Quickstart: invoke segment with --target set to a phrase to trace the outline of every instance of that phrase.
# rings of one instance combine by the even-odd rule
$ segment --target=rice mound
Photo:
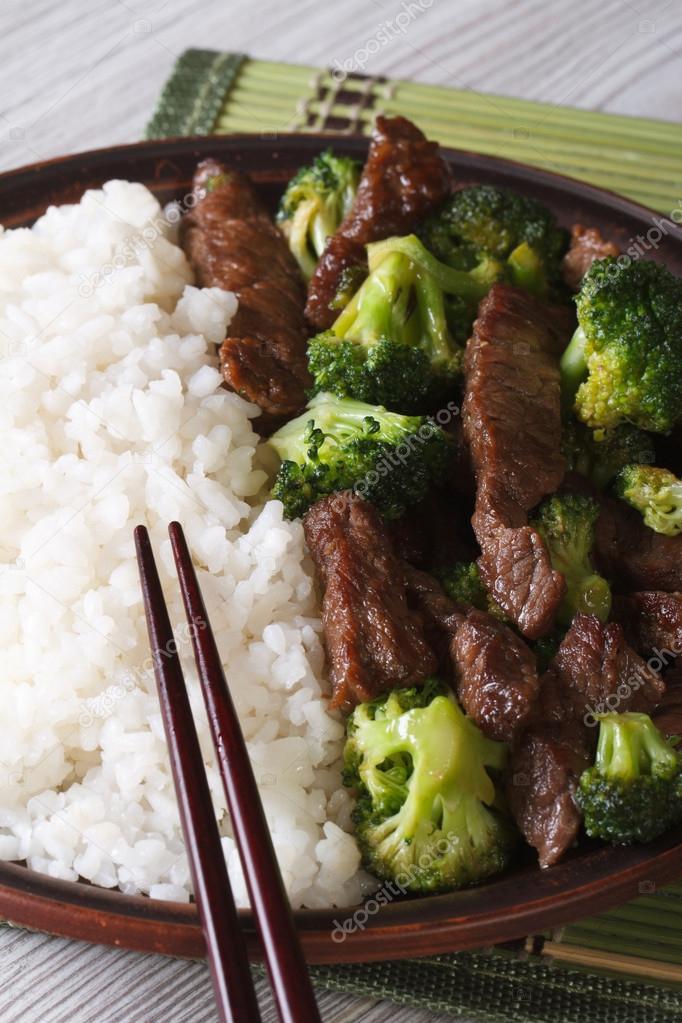
[[[301,524],[284,521],[280,504],[262,497],[266,475],[251,422],[258,409],[222,388],[214,350],[236,308],[235,296],[216,289],[198,290],[175,234],[173,211],[164,215],[154,197],[141,185],[113,180],[72,206],[53,207],[31,228],[0,233],[0,561],[0,646],[4,663],[0,712],[0,859],[21,860],[45,874],[168,899],[188,900],[191,888],[153,676],[134,553],[133,526],[144,522],[150,531],[188,683],[231,878],[240,905],[247,898],[206,723],[166,529],[173,518],[183,523],[251,754],[288,892],[294,906],[343,906],[359,902],[363,885],[356,842],[348,832],[350,800],[339,781],[343,726],[328,715],[319,614]]]

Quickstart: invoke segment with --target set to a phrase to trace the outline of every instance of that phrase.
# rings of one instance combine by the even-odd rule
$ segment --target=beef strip
[[[595,530],[594,558],[599,570],[621,590],[658,590],[668,592],[682,592],[682,534],[672,537],[657,533],[644,524],[640,513],[619,499],[603,498],[601,511]]]
[[[663,670],[665,682],[665,692],[655,712],[655,724],[667,735],[682,735],[682,630],[682,594],[651,591],[618,596],[614,597],[612,614],[622,625],[627,639],[643,657],[650,657],[649,664],[654,670]]]
[[[682,593],[669,593],[657,591],[645,591],[614,597],[612,615],[615,620],[621,623],[628,641],[644,657],[654,656],[663,662],[662,667],[668,667],[682,652]]]
[[[519,636],[501,621],[485,612],[471,608],[451,640],[451,654],[456,670],[458,696],[463,707],[485,734],[494,739],[509,742],[523,729],[529,717],[538,693],[539,684],[535,655]]]
[[[566,340],[567,321],[520,289],[497,283],[483,301],[465,354],[465,396],[463,406],[464,431],[470,448],[477,484],[476,504],[472,524],[482,551],[479,564],[483,581],[498,602],[528,638],[536,638],[549,631],[566,586],[562,574],[553,571],[547,549],[538,532],[528,525],[528,512],[560,486],[566,466],[561,453],[560,377],[555,354]]]
[[[612,709],[621,712],[629,710],[649,712],[660,702],[665,688],[662,680],[627,643],[622,626],[615,622],[604,624],[596,616],[579,613],[575,617],[549,669],[555,693],[546,689],[544,682],[540,705],[545,719],[570,716],[589,725],[592,721],[591,714],[605,712]],[[561,694],[559,703],[555,698],[556,693]]]
[[[353,205],[334,236],[329,240],[309,285],[306,316],[313,327],[321,331],[331,326],[340,311],[332,307],[344,272],[366,266],[364,246],[371,242],[411,232],[422,219],[435,210],[448,194],[450,187],[450,173],[447,165],[440,155],[437,143],[428,141],[419,129],[403,117],[380,117],[376,119],[367,159]]]
[[[357,702],[366,702],[391,687],[418,685],[437,668],[437,659],[426,640],[421,616],[408,607],[402,566],[394,554],[383,522],[373,506],[348,491],[330,495],[314,504],[305,515],[303,522],[306,540],[323,586],[322,616],[334,707],[349,711]]]
[[[450,601],[436,581],[426,573],[406,565],[405,570],[409,592],[428,621],[446,637],[445,651],[459,700],[465,711],[488,737],[501,741],[512,741],[529,720],[538,691],[538,680],[535,655],[517,634],[501,621],[488,613]]]
[[[562,272],[565,283],[575,292],[579,291],[582,279],[587,271],[595,260],[604,258],[609,256],[616,257],[620,254],[617,246],[613,243],[604,240],[598,228],[593,227],[587,228],[580,224],[576,224],[572,226],[570,246],[562,262]]]
[[[368,273],[367,260],[364,244],[353,238],[340,233],[343,227],[343,223],[328,241],[309,282],[305,311],[306,319],[315,332],[330,328],[342,310],[338,303],[338,293],[346,278],[359,286]],[[351,291],[357,290],[351,286]]]
[[[581,823],[581,815],[574,798],[580,774],[590,765],[587,731],[579,723],[569,720],[564,722],[551,722],[526,730],[520,742],[512,749],[510,781],[507,787],[509,803],[517,825],[528,843],[537,850],[540,866],[545,867],[555,864],[576,841]]]
[[[444,428],[451,438],[455,452],[452,467],[452,478],[450,484],[453,490],[461,499],[459,503],[463,505],[472,505],[476,495],[476,484],[469,446],[465,437],[462,415],[454,415]]]
[[[193,183],[196,194],[205,194],[182,221],[182,243],[200,287],[218,287],[235,292],[239,303],[220,351],[221,368],[227,387],[260,406],[264,413],[261,422],[266,429],[298,412],[305,404],[306,390],[311,384],[306,361],[307,333],[303,312],[305,290],[299,269],[284,239],[260,201],[247,177],[214,160],[204,160],[197,168]]]
[[[598,733],[593,713],[606,709],[651,711],[660,700],[663,690],[663,682],[628,645],[619,624],[603,624],[594,615],[577,614],[547,672],[543,675],[533,720],[512,748],[510,780],[508,791],[510,805],[517,823],[529,844],[537,849],[541,867],[555,864],[575,841],[580,827],[581,815],[574,798],[580,775],[591,762]]]

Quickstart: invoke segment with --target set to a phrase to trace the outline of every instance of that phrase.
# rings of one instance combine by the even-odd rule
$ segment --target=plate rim
[[[315,144],[350,149],[361,153],[369,145],[369,136],[356,133],[328,132],[288,132],[258,133],[238,132],[212,135],[169,136],[161,139],[149,139],[94,148],[46,158],[0,172],[0,201],[4,192],[18,181],[86,162],[89,166],[96,167],[104,160],[116,156],[143,154],[151,156],[158,150],[159,157],[168,156],[172,150],[188,153],[196,149],[205,149],[208,144],[213,148],[232,150],[239,144],[261,147],[281,143],[287,146],[297,144],[306,149],[315,150]],[[550,186],[563,184],[564,190],[622,213],[649,218],[655,217],[667,219],[672,226],[668,233],[682,243],[682,224],[670,219],[668,215],[617,192],[561,172],[505,157],[455,147],[441,146],[440,151],[449,161],[501,169],[514,177],[541,182]],[[273,158],[276,163],[280,156],[275,149]],[[0,216],[0,223],[6,222]]]
[[[682,877],[682,830],[665,835],[655,843],[639,847],[583,847],[555,867],[525,873],[513,870],[481,886],[444,895],[393,901],[340,941],[332,937],[336,923],[355,916],[371,899],[348,909],[300,910],[295,912],[307,958],[312,963],[365,962],[455,951],[515,940],[617,905],[641,895],[641,884],[659,885]],[[183,957],[202,957],[205,949],[195,905],[169,902],[54,878],[8,861],[0,863],[0,917],[9,923],[75,939]],[[361,154],[368,147],[368,136],[331,133],[240,133],[227,135],[178,137],[103,147],[43,160],[0,173],[0,203],[23,185],[32,188],[46,178],[73,169],[90,172],[106,169],[106,161],[145,158],[170,161],[174,155],[199,158],[210,150],[240,159],[240,146],[269,153],[275,166],[280,158],[277,146],[311,153],[329,145]],[[665,215],[618,194],[569,176],[502,157],[442,146],[447,161],[469,168],[497,172],[529,184],[535,183],[597,205],[607,212],[642,220]],[[259,945],[250,911],[239,911],[251,955],[259,959]],[[675,223],[669,233],[682,252],[682,229]],[[578,884],[577,873],[589,875]],[[35,209],[24,210],[26,221]]]

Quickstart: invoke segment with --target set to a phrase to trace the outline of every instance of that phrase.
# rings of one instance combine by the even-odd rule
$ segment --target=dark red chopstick
[[[195,891],[221,1023],[258,1023],[261,1019],[240,924],[229,881],[199,744],[168,614],[147,530],[139,525],[134,532],[150,643],[173,775]]]
[[[279,869],[245,742],[225,677],[219,655],[187,544],[181,526],[176,521],[168,527],[193,645],[194,653],[235,837],[251,901],[264,948],[267,967],[282,1023],[320,1023],[320,1017],[304,957]]]

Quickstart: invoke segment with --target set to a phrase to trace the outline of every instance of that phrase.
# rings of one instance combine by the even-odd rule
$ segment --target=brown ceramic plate
[[[612,907],[682,875],[682,832],[674,832],[648,846],[611,849],[585,841],[559,865],[541,872],[531,854],[499,878],[476,888],[442,896],[394,901],[378,910],[371,902],[357,910],[301,911],[296,916],[310,962],[343,962],[376,960],[451,951],[509,941]],[[143,182],[164,202],[187,194],[196,161],[212,154],[250,173],[273,208],[285,182],[301,164],[327,146],[360,156],[366,152],[367,140],[343,136],[285,135],[184,139],[144,143],[66,157],[0,175],[0,221],[6,226],[28,225],[51,204],[77,201],[85,190],[115,177]],[[9,922],[69,937],[180,956],[203,956],[203,940],[195,907],[130,896],[86,884],[56,881],[17,864],[0,864],[0,914]],[[445,150],[458,179],[506,185],[543,200],[566,226],[576,221],[597,226],[625,250],[631,243],[658,246],[646,252],[682,276],[682,231],[668,221],[663,230],[651,211],[592,186],[529,167],[473,153]],[[244,913],[244,926],[253,955],[259,954],[250,915]]]

